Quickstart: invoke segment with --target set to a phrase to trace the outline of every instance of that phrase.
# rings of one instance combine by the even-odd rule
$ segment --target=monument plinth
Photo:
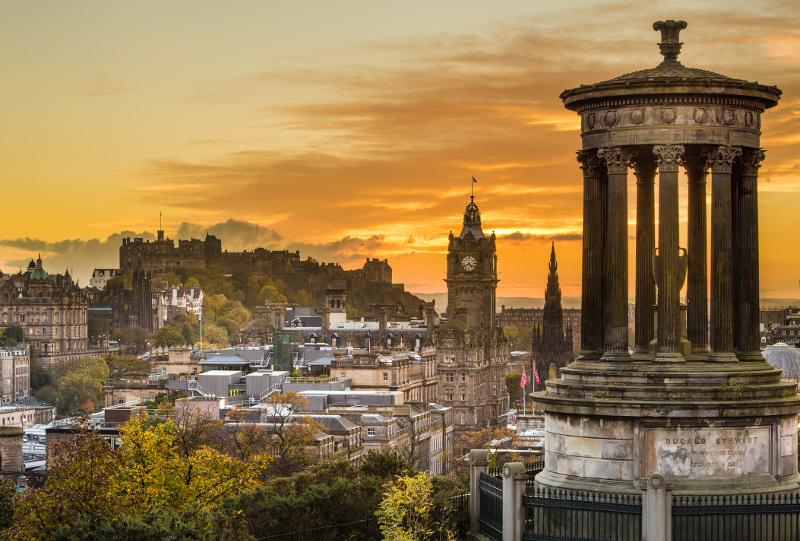
[[[545,470],[535,478],[539,484],[606,491],[636,490],[653,472],[661,472],[678,492],[782,491],[798,489],[797,425],[800,403],[794,383],[781,382],[781,372],[768,364],[760,354],[759,323],[757,172],[765,153],[760,149],[761,115],[780,100],[780,89],[683,66],[678,60],[683,21],[659,21],[653,26],[663,34],[660,47],[664,60],[656,67],[563,92],[564,106],[582,116],[582,149],[577,153],[584,179],[582,330],[581,354],[540,392],[532,395],[537,407],[544,410],[546,431]],[[627,353],[627,193],[630,168],[637,182],[635,351]],[[682,168],[688,180],[688,247],[679,246],[679,194]],[[706,181],[711,172],[710,278],[707,265],[708,247]],[[659,227],[655,227],[655,176],[659,178]],[[687,279],[687,296],[684,319],[679,291]]]

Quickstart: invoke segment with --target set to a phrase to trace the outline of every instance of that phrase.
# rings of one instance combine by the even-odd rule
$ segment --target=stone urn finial
[[[661,32],[662,41],[659,45],[661,53],[664,57],[663,63],[669,64],[672,63],[679,63],[677,58],[680,53],[682,44],[679,40],[680,30],[687,28],[687,22],[680,20],[667,20],[665,21],[658,21],[653,24],[653,29]]]

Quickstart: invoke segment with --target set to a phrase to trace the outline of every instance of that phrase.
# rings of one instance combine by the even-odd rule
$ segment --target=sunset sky
[[[591,2],[587,1],[295,1],[0,2],[0,50],[2,114],[0,173],[3,193],[0,270],[14,273],[40,252],[48,271],[59,272],[70,266],[85,285],[94,267],[116,267],[121,236],[154,238],[162,211],[165,234],[174,239],[213,233],[222,238],[223,249],[286,248],[349,268],[360,267],[366,257],[388,258],[396,280],[415,292],[443,292],[448,232],[459,232],[472,176],[485,230],[497,232],[501,296],[544,296],[550,241],[555,241],[564,296],[580,296],[582,176],[574,156],[580,145],[578,115],[564,109],[558,96],[564,90],[659,64],[654,20],[684,19],[682,63],[782,88],[781,104],[764,115],[762,143],[768,154],[760,173],[761,296],[800,298],[800,256],[793,225],[800,205],[800,3],[766,1]],[[635,220],[635,197],[629,197],[631,234]]]

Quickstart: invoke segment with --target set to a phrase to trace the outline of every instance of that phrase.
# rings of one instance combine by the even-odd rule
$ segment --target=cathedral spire
[[[555,252],[554,245],[554,240],[552,243],[550,259],[549,268],[551,276],[552,275],[556,274],[557,270],[557,265]]]

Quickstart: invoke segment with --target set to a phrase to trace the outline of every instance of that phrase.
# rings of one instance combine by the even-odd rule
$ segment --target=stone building
[[[436,352],[435,348],[424,348],[418,353],[413,351],[397,352],[369,352],[365,350],[354,350],[351,355],[336,355],[330,364],[330,375],[341,380],[349,379],[351,390],[375,390],[398,391],[403,393],[404,402],[424,403],[435,402],[438,398],[438,381]]]
[[[439,397],[436,402],[453,409],[455,422],[456,439],[465,432],[492,426],[503,426],[510,400],[504,382],[510,356],[509,347],[496,323],[497,258],[494,232],[489,237],[482,232],[481,215],[473,196],[464,213],[462,230],[457,236],[450,232],[447,261],[447,283],[448,293],[447,322],[440,325],[435,334],[439,382]]]
[[[88,349],[87,332],[87,297],[66,270],[63,275],[49,274],[43,269],[42,261],[39,257],[36,262],[31,261],[26,271],[7,277],[0,287],[0,327],[18,326],[23,329],[26,342],[31,343],[31,355],[37,356],[42,367],[49,370],[61,361],[94,354]]]
[[[555,251],[553,243],[550,256],[548,280],[545,295],[545,305],[543,311],[543,322],[534,329],[532,340],[532,358],[535,363],[537,373],[541,380],[557,378],[559,371],[574,360],[572,329],[569,325],[564,326],[561,302],[561,292],[558,280],[557,265]],[[528,379],[535,385],[535,378],[532,373]]]
[[[512,325],[517,327],[521,330],[527,330],[543,323],[544,319],[544,308],[513,308],[502,305],[501,310],[497,315],[497,324],[501,327]],[[562,308],[563,325],[571,327],[574,340],[577,346],[580,342],[580,324],[581,312],[579,308]]]
[[[762,347],[773,344],[782,343],[795,347],[800,346],[800,309],[793,307],[788,308],[767,310],[761,309],[761,324],[760,328],[761,342]]]
[[[158,298],[154,293],[152,277],[150,271],[139,270],[132,270],[131,289],[127,289],[122,281],[115,283],[113,291],[112,309],[113,325],[114,330],[139,327],[150,333],[156,333],[161,326],[158,311]]]
[[[4,405],[31,397],[30,378],[30,344],[26,343],[15,346],[0,348],[0,371],[2,378],[0,385],[0,402]]]

